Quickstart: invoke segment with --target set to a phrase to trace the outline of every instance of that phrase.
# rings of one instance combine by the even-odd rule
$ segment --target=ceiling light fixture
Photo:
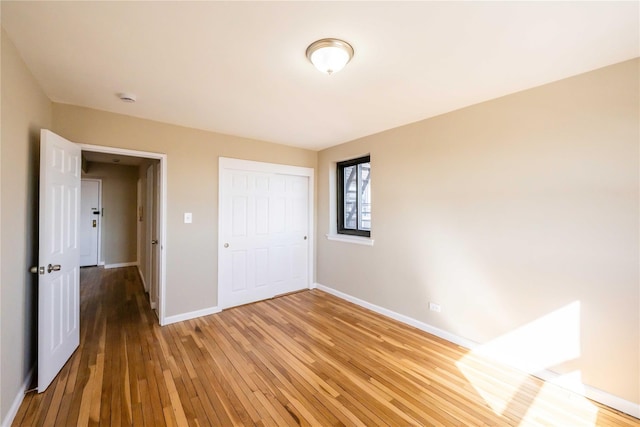
[[[351,59],[354,54],[354,49],[350,44],[342,40],[331,38],[325,38],[314,42],[306,49],[306,56],[317,69],[322,72],[330,75],[341,70]]]

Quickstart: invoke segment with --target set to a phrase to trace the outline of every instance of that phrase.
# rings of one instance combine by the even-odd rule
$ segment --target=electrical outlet
[[[438,304],[433,302],[429,302],[429,310],[432,311],[440,313],[442,310],[441,311],[441,306]]]

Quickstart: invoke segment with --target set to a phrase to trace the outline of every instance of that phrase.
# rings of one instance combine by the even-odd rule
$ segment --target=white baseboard
[[[375,312],[382,315],[396,320],[414,327],[458,345],[471,349],[478,348],[481,344],[471,340],[461,337],[412,318],[395,312],[318,283],[314,283],[310,288],[315,288]],[[571,391],[640,419],[640,404],[635,403],[587,385],[582,385],[583,390],[568,389]],[[527,373],[549,382],[561,376],[554,372],[547,370]],[[562,383],[557,385],[563,387]]]
[[[98,266],[103,266],[105,265],[105,261],[99,261],[98,264]]]
[[[149,290],[147,285],[143,274],[140,268],[139,262],[137,265],[137,270],[140,278],[143,285],[143,289],[144,289],[146,293]]]
[[[479,345],[472,341],[447,332],[433,326],[404,315],[392,311],[352,296],[323,285],[316,282],[313,287],[360,306],[414,327],[444,339],[455,344],[468,348],[473,348]]]
[[[31,384],[35,370],[34,370],[33,366],[28,373],[11,406],[4,420],[2,420],[1,427],[10,427],[13,422],[18,410],[24,399],[25,394]]]
[[[109,269],[125,267],[133,266],[137,266],[139,264],[136,262],[126,262],[124,263],[107,264],[105,265],[104,266],[105,269]]]
[[[626,400],[607,392],[585,384],[580,384],[579,387],[566,387],[560,383],[554,383],[558,386],[597,402],[625,413],[636,418],[640,418],[640,405]],[[555,382],[553,381],[561,376],[561,375],[552,371],[544,370],[545,371],[529,372],[526,373],[548,382]]]
[[[163,326],[191,319],[208,315],[215,314],[222,311],[216,306],[194,311],[177,315],[171,316],[165,316]]]

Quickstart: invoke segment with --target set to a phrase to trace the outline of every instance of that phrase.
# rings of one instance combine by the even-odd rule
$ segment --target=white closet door
[[[309,177],[276,173],[229,169],[220,169],[220,215],[219,282],[220,308],[226,308],[270,298],[280,294],[308,288],[309,268]]]

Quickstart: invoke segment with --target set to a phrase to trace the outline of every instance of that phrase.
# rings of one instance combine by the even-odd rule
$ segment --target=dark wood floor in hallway
[[[363,309],[318,290],[306,291],[163,327],[158,326],[134,267],[117,269],[85,268],[81,274],[81,345],[44,394],[28,393],[13,423],[17,426],[124,426],[233,426],[237,425],[276,426],[382,426],[435,425],[439,426],[504,425],[563,426],[639,426],[640,421],[511,369],[491,363],[456,345]]]

